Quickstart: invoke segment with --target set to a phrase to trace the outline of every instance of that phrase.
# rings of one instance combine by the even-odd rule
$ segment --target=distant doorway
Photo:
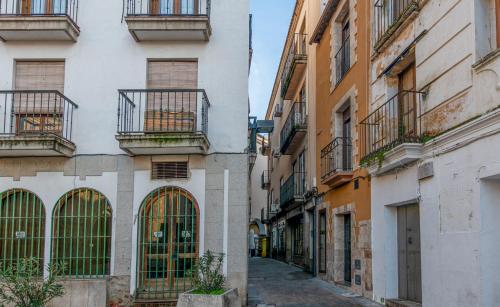
[[[351,275],[352,275],[351,268],[351,257],[352,253],[351,248],[351,214],[345,214],[344,217],[344,280],[345,284],[350,285],[352,280]]]

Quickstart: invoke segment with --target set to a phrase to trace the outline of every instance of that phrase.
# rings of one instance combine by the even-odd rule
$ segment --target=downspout
[[[315,195],[313,198],[313,219],[312,217],[313,223],[312,231],[313,233],[313,263],[312,265],[313,277],[315,277],[317,276],[316,265],[316,205],[317,199]]]
[[[314,187],[313,190],[313,218],[312,216],[313,224],[312,230],[313,236],[313,240],[312,244],[313,252],[313,256],[312,273],[313,277],[317,277],[317,272],[316,268],[317,264],[317,247],[316,249],[317,241],[317,233],[316,235],[317,230],[316,215],[317,211],[316,208],[317,204],[318,192],[316,187]]]

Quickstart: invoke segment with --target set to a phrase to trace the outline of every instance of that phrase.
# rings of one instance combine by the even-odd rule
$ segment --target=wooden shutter
[[[16,61],[15,88],[17,90],[56,90],[62,93],[64,90],[64,72],[65,62],[47,62],[25,61]]]
[[[197,102],[201,96],[197,91],[181,92],[175,91],[175,89],[197,89],[197,61],[150,61],[148,64],[148,89],[173,90],[169,92],[157,92],[149,93],[147,99],[147,105],[145,117],[145,131],[150,132],[193,132],[196,127]]]
[[[32,132],[38,132],[42,131],[60,134],[62,130],[64,108],[65,102],[61,96],[54,93],[45,93],[35,92],[33,93],[20,93],[14,94],[14,112],[16,115],[16,129],[17,133]],[[64,62],[17,61],[15,71],[15,90],[56,90],[62,93],[64,89]]]
[[[150,61],[148,64],[148,89],[172,89],[176,88],[183,89],[196,89],[197,85],[198,63],[195,61]]]

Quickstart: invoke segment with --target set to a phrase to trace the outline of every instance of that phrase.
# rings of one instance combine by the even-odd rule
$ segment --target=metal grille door
[[[149,300],[176,300],[179,294],[191,289],[189,273],[198,257],[199,229],[199,218],[198,207],[192,196],[182,189],[170,187],[162,187],[150,193],[141,206],[139,217],[139,228],[137,294],[137,298]]]
[[[112,211],[108,200],[99,192],[89,189],[78,189],[67,193],[58,201],[53,213],[53,219],[52,262],[64,262],[66,267],[63,275],[75,278],[96,278],[109,275],[111,254],[111,233]]]
[[[19,189],[15,189],[0,193],[0,264],[3,269],[15,264],[19,259],[28,258],[33,258],[38,260],[42,275],[43,267],[44,243],[45,221],[45,212],[44,207],[40,199],[34,194],[28,191]]]

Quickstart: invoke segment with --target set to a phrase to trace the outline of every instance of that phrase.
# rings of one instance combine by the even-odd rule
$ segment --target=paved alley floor
[[[380,305],[361,297],[357,297],[350,292],[340,288],[332,284],[313,277],[300,269],[271,259],[263,258],[250,258],[249,263],[248,296],[248,306],[268,307],[272,306],[301,307],[331,306],[348,307],[380,307]]]

